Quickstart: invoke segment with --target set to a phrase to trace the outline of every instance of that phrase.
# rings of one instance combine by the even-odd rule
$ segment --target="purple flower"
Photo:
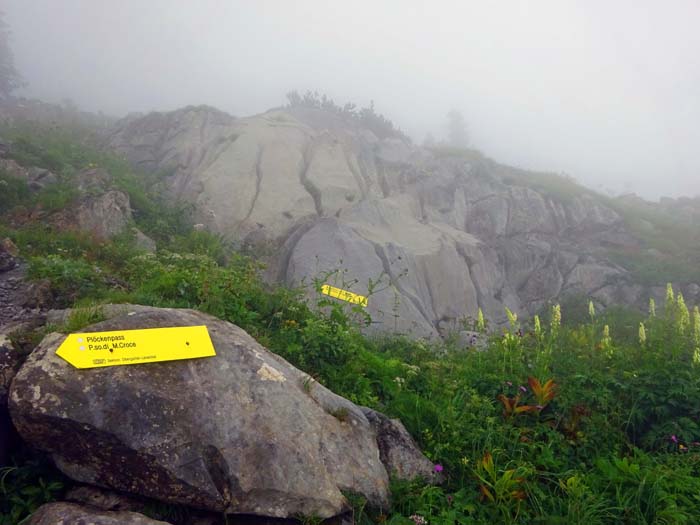
[[[451,495],[447,495],[446,500],[447,498],[447,502],[450,506],[453,503],[454,499],[455,498]]]
[[[544,406],[540,405],[536,405],[536,408],[541,411],[542,410],[544,409]]]
[[[678,443],[678,439],[676,435],[671,435],[670,440],[674,443]]]
[[[434,467],[434,471],[437,473],[439,473],[443,471],[444,469],[442,465],[440,464],[435,464]]]
[[[521,385],[520,387],[519,385],[519,389],[524,393],[528,392],[527,391],[527,388],[525,386]]]
[[[510,381],[506,381],[505,384],[509,386],[513,386],[513,383]]]

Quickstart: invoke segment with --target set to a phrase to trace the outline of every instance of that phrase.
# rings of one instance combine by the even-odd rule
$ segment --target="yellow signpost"
[[[206,326],[141,329],[69,334],[56,351],[56,354],[78,369],[147,363],[215,356],[216,354]]]
[[[361,295],[355,294],[349,291],[334,287],[327,284],[323,284],[321,288],[322,293],[329,296],[345,301],[367,307],[368,301],[367,297]]]

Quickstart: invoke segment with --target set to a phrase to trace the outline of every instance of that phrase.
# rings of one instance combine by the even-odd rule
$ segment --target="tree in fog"
[[[0,100],[5,99],[16,89],[24,84],[15,68],[12,50],[10,46],[10,29],[4,21],[4,13],[0,10]]]
[[[468,145],[468,135],[466,122],[462,113],[454,109],[447,114],[448,124],[448,139],[450,146],[461,148],[466,148]]]

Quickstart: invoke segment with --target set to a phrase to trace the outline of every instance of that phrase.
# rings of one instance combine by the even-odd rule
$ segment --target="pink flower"
[[[506,381],[505,384],[509,386],[513,386],[513,383],[510,381]]]
[[[671,435],[670,440],[674,443],[678,443],[678,439],[676,435]]]
[[[527,391],[527,388],[524,386],[522,385],[518,388],[524,393],[528,392]]]
[[[440,464],[435,464],[434,467],[434,471],[437,473],[439,473],[443,471],[444,469],[442,465]]]

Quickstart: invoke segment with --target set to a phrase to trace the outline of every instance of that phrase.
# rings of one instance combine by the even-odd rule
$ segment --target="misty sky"
[[[167,110],[190,104],[209,104],[241,117],[283,104],[288,89],[323,91],[340,103],[352,101],[363,105],[374,99],[376,108],[420,143],[428,131],[438,138],[446,135],[445,114],[453,107],[463,112],[469,124],[472,144],[496,160],[517,166],[571,174],[584,184],[602,191],[633,191],[647,197],[700,195],[700,1],[607,0],[455,1],[351,1],[77,0],[1,0],[12,31],[17,66],[29,84],[25,94],[53,101],[70,98],[82,107],[120,116],[131,111]]]

